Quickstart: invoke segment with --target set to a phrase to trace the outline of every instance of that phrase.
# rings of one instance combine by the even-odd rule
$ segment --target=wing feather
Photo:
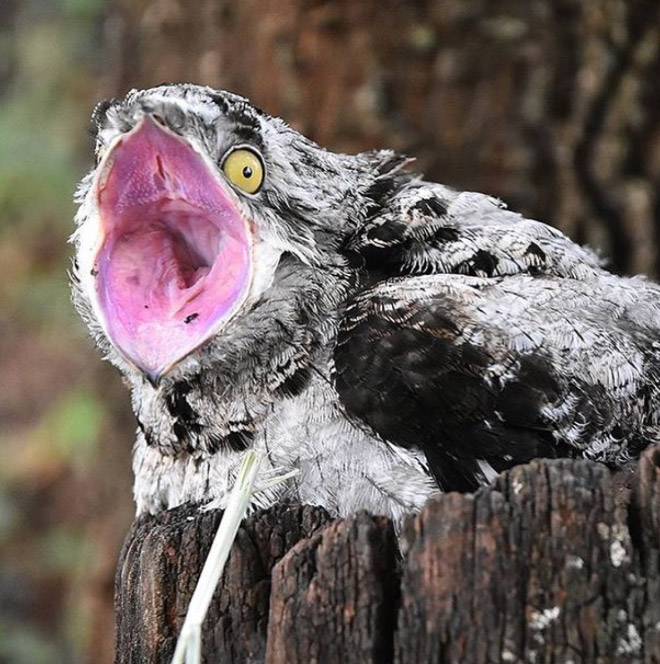
[[[356,298],[348,309],[341,328],[335,358],[338,391],[348,412],[373,428],[380,436],[401,446],[422,448],[442,489],[471,490],[488,479],[488,468],[497,471],[537,457],[586,456],[619,465],[638,453],[649,441],[660,439],[657,408],[660,384],[657,336],[658,306],[640,303],[640,288],[654,288],[650,302],[660,302],[658,289],[645,281],[633,283],[602,272],[596,279],[582,280],[523,274],[492,278],[447,274],[394,278],[376,285]]]

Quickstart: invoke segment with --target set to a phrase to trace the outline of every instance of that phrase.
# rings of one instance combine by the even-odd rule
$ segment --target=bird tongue
[[[109,339],[124,355],[152,378],[161,375],[206,340],[245,301],[251,274],[251,239],[246,222],[207,165],[188,143],[167,131],[147,117],[140,125],[116,144],[106,159],[99,177],[97,194],[104,239],[96,263],[99,302]]]

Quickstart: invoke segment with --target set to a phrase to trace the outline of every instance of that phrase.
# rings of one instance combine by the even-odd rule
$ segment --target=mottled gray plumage
[[[236,473],[242,450],[252,446],[265,450],[271,467],[298,468],[301,473],[286,486],[256,494],[255,504],[267,505],[284,492],[343,516],[362,508],[398,519],[440,488],[465,490],[487,482],[499,471],[538,456],[582,456],[620,466],[660,437],[658,395],[660,388],[660,288],[643,278],[625,279],[608,274],[593,253],[574,244],[557,230],[507,210],[499,201],[481,194],[457,192],[404,171],[405,160],[387,150],[350,156],[328,152],[236,95],[191,85],[172,85],[129,93],[125,99],[100,106],[94,116],[98,150],[103,152],[150,113],[217,166],[233,145],[250,145],[260,153],[266,172],[263,187],[254,196],[235,192],[238,209],[255,227],[254,271],[245,303],[218,332],[154,382],[117,350],[107,337],[94,304],[96,270],[93,260],[99,225],[94,189],[98,167],[82,181],[78,195],[74,300],[101,348],[129,381],[139,427],[134,457],[137,512],[153,512],[189,501],[221,505]],[[231,190],[218,165],[215,176]]]

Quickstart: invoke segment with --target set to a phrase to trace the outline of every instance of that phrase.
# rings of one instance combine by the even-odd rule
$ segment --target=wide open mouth
[[[161,375],[202,343],[230,317],[245,300],[252,274],[251,235],[247,224],[228,193],[199,154],[184,140],[146,116],[138,126],[115,144],[102,165],[97,181],[97,193],[103,239],[95,265],[99,306],[110,341],[130,360],[152,378]]]

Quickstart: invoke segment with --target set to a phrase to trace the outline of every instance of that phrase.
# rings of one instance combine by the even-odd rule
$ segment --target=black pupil
[[[251,167],[247,166],[245,166],[242,171],[244,178],[248,179],[253,175],[253,171]]]

